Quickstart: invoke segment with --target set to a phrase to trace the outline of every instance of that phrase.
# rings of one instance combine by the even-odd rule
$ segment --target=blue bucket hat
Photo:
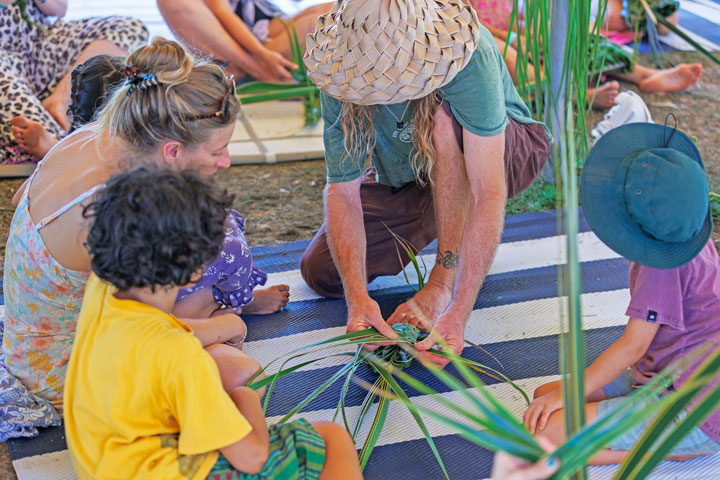
[[[676,128],[650,123],[632,123],[609,131],[593,147],[584,165],[581,181],[581,199],[586,220],[598,237],[613,250],[633,262],[655,268],[671,269],[684,265],[695,257],[709,240],[713,228],[708,183],[699,151],[690,138]]]

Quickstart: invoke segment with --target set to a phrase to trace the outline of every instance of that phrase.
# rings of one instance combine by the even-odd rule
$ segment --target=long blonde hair
[[[431,94],[416,100],[412,100],[412,120],[414,127],[412,139],[415,152],[410,161],[417,183],[423,187],[432,182],[431,172],[435,161],[436,153],[432,139],[432,133],[434,125],[434,116],[438,107],[437,92]],[[361,158],[366,161],[371,155],[376,143],[377,134],[374,122],[374,109],[380,106],[360,105],[347,102],[343,102],[341,114],[341,124],[344,138],[345,156]]]
[[[127,63],[141,75],[154,74],[160,84],[155,86],[130,90],[131,85],[124,85],[116,89],[97,118],[96,132],[109,134],[110,139],[121,138],[133,151],[140,152],[151,150],[163,142],[173,139],[188,148],[207,142],[214,130],[235,123],[240,107],[234,91],[228,95],[230,87],[221,66],[202,60],[196,60],[177,42],[155,37],[151,45],[138,48],[128,56]],[[198,119],[193,118],[212,115],[221,110],[225,111],[222,115]],[[223,107],[224,102],[230,102]]]

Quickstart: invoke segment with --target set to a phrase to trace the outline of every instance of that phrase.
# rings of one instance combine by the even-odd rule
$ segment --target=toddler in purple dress
[[[252,255],[244,235],[244,220],[239,212],[230,209],[225,224],[225,237],[221,251],[216,260],[205,269],[202,279],[192,287],[180,291],[178,297],[178,305],[190,295],[205,289],[212,292],[212,299],[209,303],[208,317],[215,311],[229,309],[240,312],[259,314],[272,313],[285,306],[289,298],[289,287],[285,285],[278,285],[252,292],[257,285],[263,286],[267,281],[267,274],[258,268],[253,262]],[[210,298],[209,294],[205,296],[206,300]]]

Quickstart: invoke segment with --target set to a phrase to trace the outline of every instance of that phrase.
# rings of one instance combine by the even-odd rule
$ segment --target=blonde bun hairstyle
[[[177,42],[155,37],[150,45],[138,48],[127,57],[127,65],[135,69],[140,76],[152,74],[156,76],[158,84],[139,88],[127,83],[117,88],[98,117],[97,130],[109,134],[111,139],[120,138],[137,152],[150,150],[169,140],[177,141],[187,148],[206,142],[215,130],[234,123],[241,108],[234,92],[227,93],[232,88],[221,67],[208,61],[195,59]],[[213,116],[218,111],[223,111],[223,115]]]

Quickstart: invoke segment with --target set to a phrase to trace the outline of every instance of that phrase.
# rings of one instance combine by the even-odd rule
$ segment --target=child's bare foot
[[[611,81],[605,83],[594,89],[590,88],[587,92],[587,99],[593,99],[592,107],[596,109],[601,110],[606,110],[612,108],[615,104],[615,99],[619,92],[619,83],[616,81]]]
[[[253,290],[253,301],[249,304],[243,307],[243,313],[250,314],[268,314],[276,312],[287,305],[289,298],[289,285],[275,285],[268,288]]]
[[[64,130],[69,130],[70,124],[67,114],[67,102],[64,102],[52,95],[41,102],[43,106]]]
[[[18,145],[32,155],[38,158],[43,158],[48,151],[58,142],[58,139],[48,132],[40,123],[26,119],[22,117],[16,117],[11,120],[13,134]]]
[[[638,85],[641,92],[669,92],[683,90],[689,87],[697,82],[702,74],[703,70],[702,65],[698,63],[692,64],[681,64],[671,69],[662,70],[643,81]]]

